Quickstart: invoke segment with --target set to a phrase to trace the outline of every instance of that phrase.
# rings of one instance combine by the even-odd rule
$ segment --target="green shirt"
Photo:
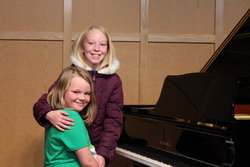
[[[72,128],[69,130],[65,129],[63,133],[57,129],[53,126],[50,127],[45,130],[45,140],[44,153],[45,155],[44,166],[49,167],[81,167],[80,163],[74,151],[79,149],[90,145],[90,141],[89,136],[82,118],[81,118],[80,114],[74,111],[67,109],[61,109],[68,113],[70,118],[74,119],[74,126],[69,126]]]

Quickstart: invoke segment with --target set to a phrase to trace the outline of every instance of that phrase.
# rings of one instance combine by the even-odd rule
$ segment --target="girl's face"
[[[83,52],[87,61],[88,61],[88,64],[94,69],[98,68],[102,62],[108,51],[108,42],[106,36],[100,31],[96,29],[92,29],[94,30],[91,30],[87,33],[86,38],[83,42]]]
[[[75,111],[79,112],[81,111],[89,104],[90,100],[91,91],[90,86],[84,79],[78,76],[74,77],[73,77],[69,88],[66,91],[64,95],[65,102],[68,107]]]

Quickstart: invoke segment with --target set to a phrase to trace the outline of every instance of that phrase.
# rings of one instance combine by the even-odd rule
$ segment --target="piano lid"
[[[234,115],[233,106],[235,103],[240,104],[249,104],[250,96],[250,8],[247,12],[213,55],[202,69],[200,73],[195,73],[172,76],[170,75],[165,79],[161,93],[156,105],[156,110],[155,114],[159,116],[187,120],[197,122],[204,122],[214,124],[227,124],[232,122]]]
[[[207,73],[188,73],[190,74],[176,75],[171,75],[167,76],[164,82],[162,90],[159,98],[156,105],[156,110],[153,114],[164,117],[168,117],[177,119],[181,119],[190,121],[194,123],[200,122],[204,122],[214,124],[228,123],[232,121],[233,115],[233,105],[238,85],[237,81],[234,77],[228,76],[224,76],[215,74]]]
[[[227,75],[235,76],[239,77],[248,76],[250,75],[250,8],[246,13],[231,32],[220,46],[205,65],[202,69],[201,72],[207,72],[216,74]]]

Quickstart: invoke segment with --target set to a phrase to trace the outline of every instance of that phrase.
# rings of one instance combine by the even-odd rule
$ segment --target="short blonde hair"
[[[103,61],[102,61],[100,66],[99,66],[97,70],[101,69],[106,66],[110,64],[112,64],[114,58],[116,57],[114,48],[112,42],[110,38],[110,36],[104,27],[97,25],[93,25],[91,26],[90,26],[81,33],[79,37],[75,40],[73,45],[72,52],[81,62],[84,66],[88,66],[87,61],[84,54],[82,50],[83,48],[83,43],[87,36],[88,32],[95,29],[100,31],[106,36],[107,40],[108,51],[106,56],[105,56]]]
[[[47,99],[48,103],[55,109],[61,109],[66,108],[70,109],[66,104],[64,99],[64,95],[67,90],[70,86],[71,82],[74,77],[78,76],[82,78],[90,85],[91,91],[90,93],[91,97],[90,102],[87,107],[85,107],[81,113],[80,113],[85,121],[83,121],[87,124],[91,124],[93,121],[96,114],[96,102],[94,94],[93,84],[92,79],[87,71],[79,67],[72,66],[68,66],[62,71],[56,84],[49,93]]]

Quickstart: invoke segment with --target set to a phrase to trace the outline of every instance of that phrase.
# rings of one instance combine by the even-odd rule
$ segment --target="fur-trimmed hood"
[[[120,63],[118,59],[114,58],[112,64],[109,64],[108,66],[101,69],[97,71],[97,73],[102,74],[110,75],[116,73],[116,72],[120,67]],[[91,67],[83,65],[77,57],[72,54],[71,53],[70,59],[71,61],[75,66],[83,68],[88,71],[92,71],[93,69]]]

